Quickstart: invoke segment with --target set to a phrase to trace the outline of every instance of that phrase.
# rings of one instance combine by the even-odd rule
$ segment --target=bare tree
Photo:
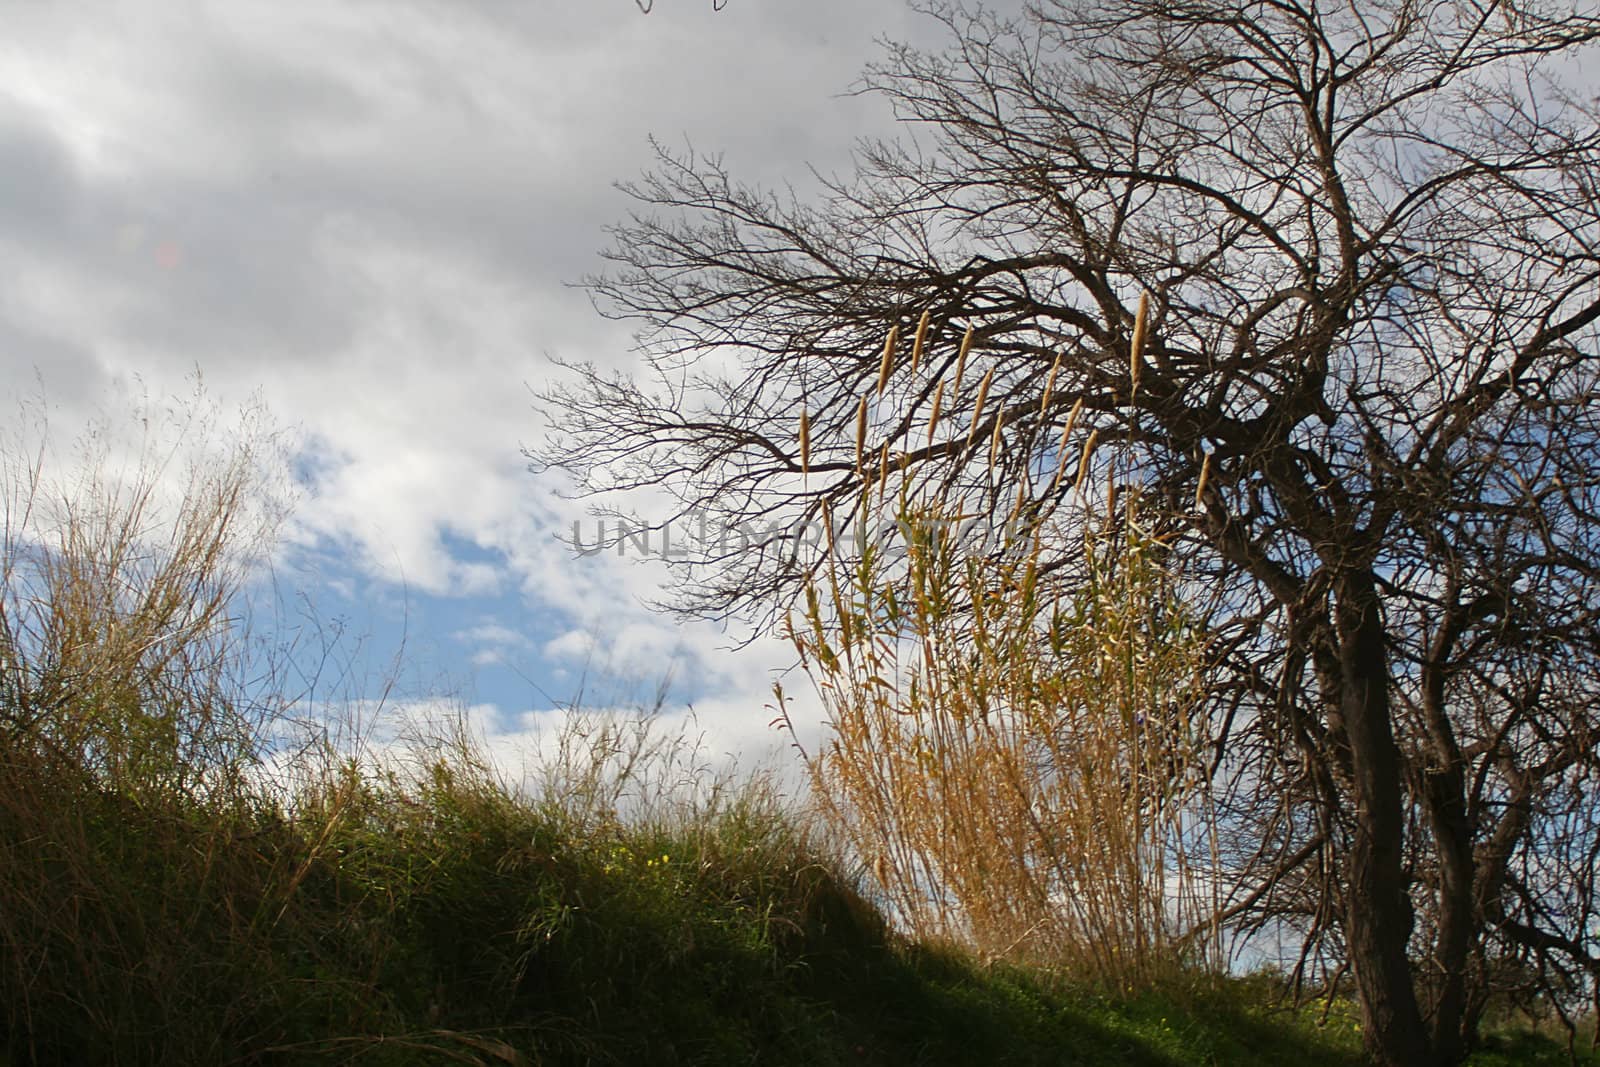
[[[634,0],[643,14],[650,14],[653,10],[655,0]],[[720,12],[726,5],[727,0],[713,0],[713,9]]]
[[[1504,985],[1566,1005],[1600,978],[1595,863],[1600,846],[1600,365],[1600,128],[1595,107],[1558,80],[1600,35],[1600,10],[1557,2],[1038,0],[1017,20],[938,1],[920,5],[951,34],[938,54],[893,45],[863,83],[894,101],[913,136],[862,147],[857,171],[812,204],[738,185],[717,162],[662,151],[658,170],[628,188],[642,206],[615,234],[614,271],[588,283],[603,311],[639,322],[653,383],[576,367],[578,381],[546,395],[556,430],[534,463],[571,472],[582,492],[662,484],[687,516],[758,529],[758,536],[698,552],[679,610],[773,620],[818,562],[771,529],[772,520],[856,515],[863,489],[894,464],[920,484],[979,508],[1049,517],[1084,479],[1050,479],[1068,452],[1096,487],[1107,466],[1095,443],[1120,440],[1173,563],[1210,597],[1217,771],[1240,792],[1237,918],[1299,911],[1309,943],[1350,966],[1373,1059],[1384,1064],[1457,1063],[1470,1047],[1489,995]],[[1145,358],[1129,362],[1134,306],[1142,296],[1152,310]],[[1041,570],[1064,585],[1081,572],[1069,536]],[[880,343],[886,323],[919,333],[916,357]]]

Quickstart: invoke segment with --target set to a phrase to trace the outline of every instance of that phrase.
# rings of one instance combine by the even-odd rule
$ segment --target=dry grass
[[[1212,886],[1198,873],[1212,864],[1214,846],[1203,721],[1194,711],[1203,648],[1152,535],[1141,525],[1137,492],[1118,493],[1114,481],[1074,535],[1031,527],[997,548],[957,537],[961,515],[949,501],[913,499],[909,480],[894,506],[905,549],[903,561],[872,549],[846,574],[831,556],[789,632],[828,712],[832,733],[809,762],[818,798],[863,859],[896,916],[922,938],[956,940],[987,955],[1043,961],[1117,988],[1148,984],[1196,964],[1215,965]],[[1046,542],[1061,551],[1068,536],[1080,537],[1085,580],[1069,592],[1046,586],[1037,563]],[[1081,491],[1099,436],[1090,429],[1077,465]],[[1066,467],[1066,440],[1083,407],[1079,401],[1068,417],[1054,485]],[[967,437],[970,448],[993,372],[981,385]]]
[[[238,787],[237,774],[253,759],[265,710],[245,706],[235,699],[245,634],[238,625],[238,595],[251,566],[259,562],[280,517],[263,454],[275,447],[257,411],[246,411],[237,427],[219,428],[215,413],[197,408],[170,438],[147,430],[133,459],[119,459],[111,426],[95,426],[82,440],[77,466],[63,479],[49,475],[42,416],[4,449],[0,483],[4,512],[0,533],[0,688],[6,710],[6,736],[87,771],[105,788],[134,792],[224,796]]]

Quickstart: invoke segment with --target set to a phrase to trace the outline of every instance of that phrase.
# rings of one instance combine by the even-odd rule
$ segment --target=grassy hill
[[[290,795],[243,788],[219,795],[113,788],[10,728],[0,735],[0,978],[3,1062],[12,1064],[345,1063],[969,1064],[1357,1064],[1359,1040],[1346,1005],[1289,1010],[1268,982],[1196,978],[1156,990],[1114,996],[1022,968],[984,966],[956,950],[897,939],[807,824],[759,775],[738,788],[723,780],[647,803],[639,764],[554,776],[534,795],[509,792],[465,750],[436,751],[408,771],[332,762]],[[1478,1064],[1566,1062],[1565,1050],[1550,1038],[1500,1034]]]

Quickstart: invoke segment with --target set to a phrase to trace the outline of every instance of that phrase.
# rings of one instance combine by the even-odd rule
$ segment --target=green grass
[[[0,834],[10,862],[0,880],[8,949],[32,946],[0,970],[4,1064],[355,1063],[953,1064],[1357,1064],[1359,1039],[1347,1009],[1337,1005],[1327,1026],[1315,1025],[1316,1011],[1279,1009],[1266,982],[1205,980],[1133,996],[1108,996],[1061,983],[1038,971],[978,965],[961,951],[900,942],[791,810],[763,783],[711,791],[709,800],[617,816],[592,787],[513,797],[473,762],[441,760],[420,776],[340,770],[287,806],[217,808],[181,798],[135,802],[82,780],[76,793],[57,779],[31,783],[52,790],[48,805],[21,804],[16,746],[7,752]],[[1564,1050],[1549,1038],[1497,1034],[1480,1064],[1565,1062]]]

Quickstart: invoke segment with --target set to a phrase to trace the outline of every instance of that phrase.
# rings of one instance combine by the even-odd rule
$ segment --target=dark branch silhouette
[[[655,0],[635,0],[636,4],[644,15],[652,12]],[[712,0],[713,11],[720,11],[726,6],[727,0]]]

